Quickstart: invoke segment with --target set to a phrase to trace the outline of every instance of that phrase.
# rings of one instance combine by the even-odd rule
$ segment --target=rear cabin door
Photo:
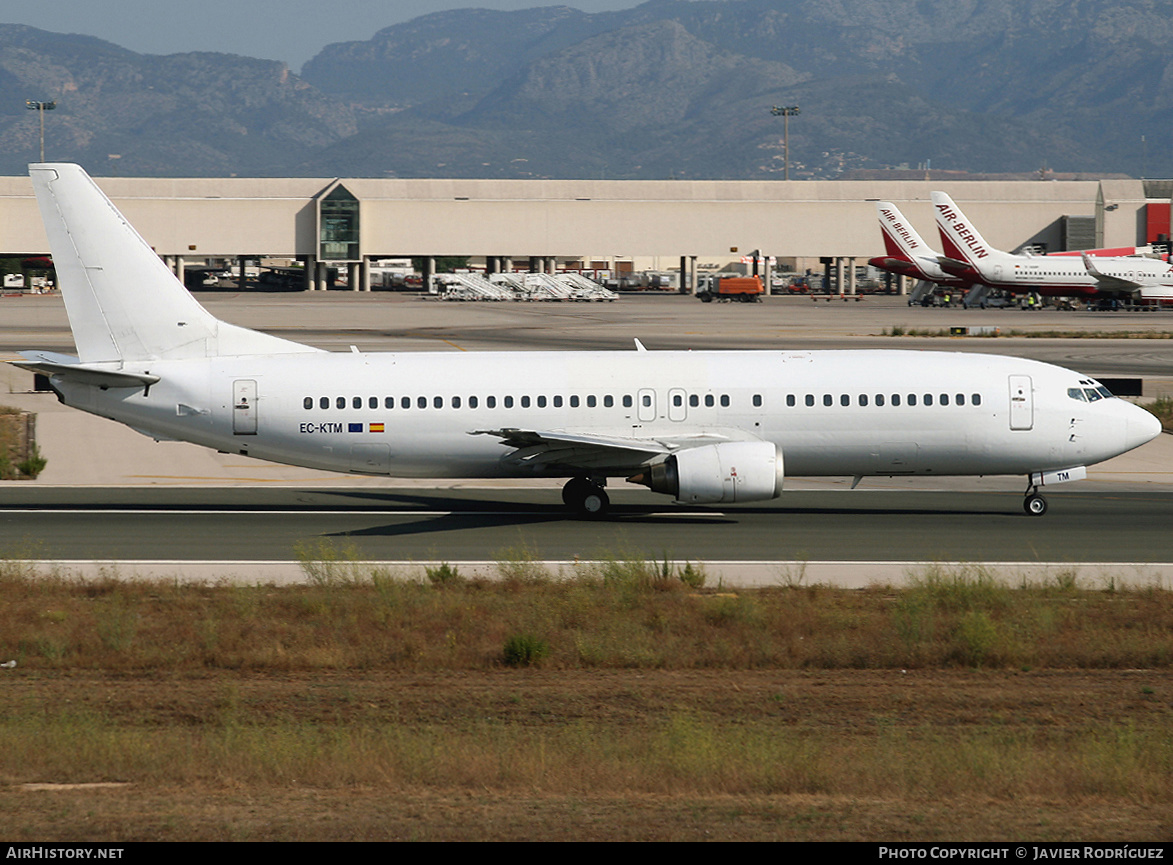
[[[257,435],[257,384],[255,380],[234,380],[233,385],[233,431],[235,435]]]

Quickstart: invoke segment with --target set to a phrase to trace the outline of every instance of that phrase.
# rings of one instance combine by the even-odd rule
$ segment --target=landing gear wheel
[[[562,490],[562,500],[567,507],[577,508],[583,498],[595,485],[591,483],[588,479],[579,477],[580,478],[573,478],[566,483]]]
[[[1030,494],[1024,500],[1024,510],[1028,515],[1037,516],[1042,516],[1047,512],[1048,506],[1046,501],[1041,495],[1035,494]]]
[[[600,487],[596,487],[590,492],[581,501],[579,508],[580,513],[588,517],[595,518],[605,516],[609,509],[609,498],[605,491]]]
[[[590,518],[596,518],[604,516],[609,509],[609,498],[601,486],[585,478],[573,478],[563,487],[562,496],[565,504],[582,516]]]

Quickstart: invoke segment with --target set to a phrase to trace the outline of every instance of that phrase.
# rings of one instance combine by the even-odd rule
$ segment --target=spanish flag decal
[[[384,423],[370,423],[368,431],[372,433],[380,433],[384,432]]]

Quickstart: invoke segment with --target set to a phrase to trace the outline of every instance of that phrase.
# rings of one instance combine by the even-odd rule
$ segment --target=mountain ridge
[[[948,6],[908,0],[653,0],[630,9],[598,14],[556,5],[510,12],[477,9],[445,11],[376,30],[369,39],[328,44],[295,75],[283,63],[224,54],[142,55],[92,37],[50,33],[19,25],[0,25],[0,92],[59,102],[46,121],[46,154],[126,174],[671,178],[760,179],[783,175],[781,121],[768,112],[775,103],[802,107],[790,124],[791,177],[836,177],[845,171],[924,164],[960,172],[1028,172],[1043,168],[1072,172],[1173,176],[1167,129],[1173,117],[1173,61],[1162,48],[1173,35],[1173,0],[1033,0],[960,0]],[[36,118],[14,99],[0,107],[0,170],[18,174],[36,149]]]

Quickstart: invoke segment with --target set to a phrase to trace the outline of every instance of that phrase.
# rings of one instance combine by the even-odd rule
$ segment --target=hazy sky
[[[563,4],[589,12],[631,8],[643,0],[580,0],[560,3],[537,0],[331,0],[0,0],[0,23],[18,23],[56,32],[92,35],[141,53],[163,54],[193,51],[217,51],[285,61],[296,71],[326,44],[342,41],[365,40],[381,28],[436,11],[472,7],[511,10]]]

